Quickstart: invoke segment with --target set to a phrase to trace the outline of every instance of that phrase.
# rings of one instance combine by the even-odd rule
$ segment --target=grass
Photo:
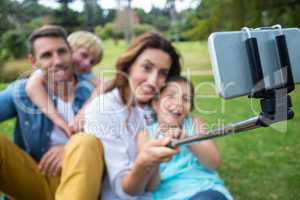
[[[299,137],[297,129],[299,129],[300,91],[300,86],[292,94],[294,108],[293,109],[296,114],[295,118],[287,122],[283,122],[276,124],[271,127],[252,130],[239,135],[231,136],[215,139],[222,155],[223,164],[221,165],[220,172],[230,190],[236,199],[242,200],[247,199],[263,200],[267,199],[272,200],[282,199],[287,200],[293,200],[300,199],[299,189],[300,187],[300,162],[298,158],[300,157],[300,148]],[[214,127],[229,123],[246,119],[257,114],[258,110],[258,102],[256,101],[251,104],[249,99],[245,97],[235,99],[224,102],[223,100],[215,96],[214,90],[205,88],[199,88],[197,95],[199,96],[196,104],[201,108],[206,108],[202,110],[195,111],[195,114],[200,116],[210,127]],[[212,81],[212,77],[193,77],[193,82],[198,84],[204,81]]]
[[[199,69],[206,69],[204,70],[210,69],[210,63],[207,48],[207,42],[176,42],[178,43],[174,43],[174,45],[180,52],[183,58],[184,65],[186,68]],[[120,41],[117,45],[111,40],[108,40],[103,43],[104,55],[104,57],[100,64],[98,64],[96,68],[109,68],[113,66],[116,62],[117,59],[121,53],[125,51],[127,47],[127,45],[124,41]]]
[[[237,200],[295,200],[300,199],[300,145],[298,133],[299,125],[300,95],[299,97],[300,87],[295,90],[292,95],[294,108],[296,115],[294,119],[287,122],[279,123],[271,127],[245,132],[243,134],[215,139],[219,147],[222,157],[223,162],[219,170],[221,176],[232,193]],[[221,125],[243,120],[256,115],[259,111],[258,101],[251,102],[248,98],[243,97],[226,101],[222,100],[215,94],[212,76],[191,76],[196,88],[197,93],[196,100],[196,109],[194,114],[199,116],[207,123],[209,128],[215,128]],[[197,70],[205,70],[210,69],[206,43],[194,43],[187,42],[175,44],[183,54],[185,65]],[[126,47],[125,43],[121,43],[116,47],[112,41],[106,41],[104,45],[105,52],[104,59],[100,65],[95,68],[95,71],[100,70],[105,66],[112,67],[118,56]],[[0,132],[11,138],[14,126],[14,121],[10,120],[0,124]],[[0,83],[0,90],[7,86]]]

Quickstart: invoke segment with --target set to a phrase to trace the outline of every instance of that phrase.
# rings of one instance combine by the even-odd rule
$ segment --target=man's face
[[[62,38],[56,37],[42,37],[36,39],[33,44],[34,54],[35,55],[31,55],[31,59],[33,66],[39,68],[43,69],[48,76],[48,80],[56,83],[65,82],[70,81],[74,73],[74,70],[72,64],[72,58],[70,49],[66,42]]]

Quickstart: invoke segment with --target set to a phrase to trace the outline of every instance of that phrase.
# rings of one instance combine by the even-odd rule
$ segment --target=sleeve
[[[84,129],[86,133],[92,134],[100,138],[102,143],[104,147],[104,155],[106,166],[107,173],[111,190],[116,195],[121,199],[126,199],[131,200],[137,198],[127,194],[122,187],[122,181],[124,176],[126,176],[131,169],[131,165],[127,147],[126,142],[122,138],[120,134],[122,134],[124,130],[121,121],[119,117],[120,113],[114,111],[109,109],[110,105],[106,105],[106,110],[101,109],[101,102],[104,103],[99,96],[91,102],[88,107],[85,114],[85,125]]]
[[[1,122],[16,116],[16,112],[15,105],[13,99],[13,88],[14,88],[11,84],[8,88],[3,91],[0,92],[0,122]]]

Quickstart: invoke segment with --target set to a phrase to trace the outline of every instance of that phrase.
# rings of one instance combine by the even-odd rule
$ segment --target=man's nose
[[[57,65],[61,65],[63,63],[63,59],[62,58],[59,54],[55,53],[54,56],[54,60],[53,60],[55,67]]]

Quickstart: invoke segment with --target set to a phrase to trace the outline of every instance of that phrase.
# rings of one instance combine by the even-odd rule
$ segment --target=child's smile
[[[180,81],[181,82],[172,82],[168,83],[166,87],[163,90],[158,100],[153,103],[153,107],[157,114],[158,121],[161,125],[169,127],[180,127],[184,119],[189,113],[191,110],[191,98],[192,100],[191,94],[192,96],[191,91],[188,84],[184,82]]]

